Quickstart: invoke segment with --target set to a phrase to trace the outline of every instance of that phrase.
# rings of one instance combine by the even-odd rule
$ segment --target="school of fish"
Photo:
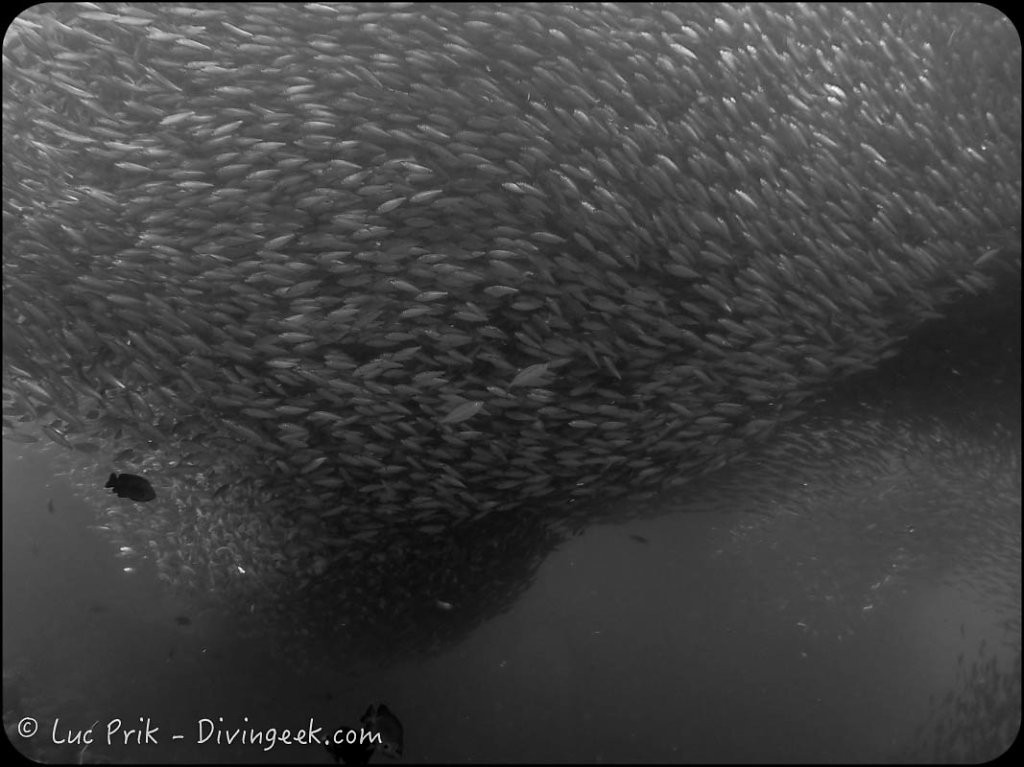
[[[47,439],[92,461],[84,486],[115,469],[145,474],[157,491],[145,514],[98,494],[102,529],[171,584],[226,595],[244,610],[314,600],[325,620],[394,626],[411,615],[440,622],[520,578],[540,561],[525,554],[516,572],[488,572],[488,562],[549,540],[545,522],[576,513],[589,501],[683,485],[765,441],[820,388],[893,355],[901,338],[963,293],[979,293],[1020,272],[1021,45],[1010,20],[981,6],[424,4],[184,5],[82,3],[35,6],[15,19],[4,40],[3,365],[5,439]],[[470,588],[455,572],[487,573]]]

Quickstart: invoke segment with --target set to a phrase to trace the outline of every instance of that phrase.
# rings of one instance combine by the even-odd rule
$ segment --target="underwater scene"
[[[993,7],[973,4],[83,3],[39,4],[8,17],[3,45],[3,716],[7,754],[42,763],[214,764],[980,762],[1001,756],[1018,737],[1021,715],[1021,43],[1013,22]]]

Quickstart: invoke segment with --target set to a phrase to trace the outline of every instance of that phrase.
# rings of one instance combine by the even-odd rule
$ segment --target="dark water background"
[[[1020,428],[1019,286],[1014,309],[937,326],[918,336],[908,352],[851,394],[882,398],[895,380],[916,391],[920,410],[951,416],[958,400],[979,410],[981,421],[1006,423],[1011,430],[988,447],[1016,457],[1016,476],[995,477],[1016,490],[991,510],[984,492],[956,501],[964,518],[997,513],[1016,537],[1007,550],[975,552],[1004,587],[957,581],[937,562],[918,568],[871,604],[872,593],[833,593],[823,602],[805,598],[810,585],[827,592],[836,572],[877,567],[857,538],[842,531],[842,520],[867,512],[891,523],[893,542],[916,533],[907,521],[950,503],[946,489],[917,484],[869,488],[835,501],[823,476],[809,496],[829,499],[806,526],[786,525],[784,517],[751,519],[749,512],[678,513],[589,528],[553,552],[519,602],[464,641],[432,658],[381,668],[312,648],[298,658],[259,638],[240,639],[218,612],[171,598],[147,572],[126,576],[112,546],[88,527],[98,520],[63,478],[59,449],[3,443],[3,597],[4,709],[37,717],[43,731],[20,749],[47,761],[220,762],[331,762],[320,746],[196,745],[197,719],[223,717],[224,727],[301,728],[312,718],[324,728],[354,723],[369,702],[386,701],[404,721],[406,762],[711,762],[957,760],[996,756],[1010,741],[935,748],[934,740],[960,728],[978,733],[977,721],[1016,731],[1020,714]],[[117,747],[52,744],[54,719],[58,736],[118,717],[129,727],[148,716],[159,728],[160,745]],[[829,562],[804,555],[811,537],[831,538]],[[968,397],[943,387],[936,368],[974,392]],[[657,509],[683,508],[687,488],[657,502]],[[981,701],[991,711],[967,711],[964,701]],[[458,604],[458,594],[437,596]]]

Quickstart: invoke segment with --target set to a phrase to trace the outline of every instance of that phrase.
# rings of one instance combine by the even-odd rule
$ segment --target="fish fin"
[[[110,488],[115,486],[117,479],[117,474],[112,472],[109,477],[105,486],[106,488]]]

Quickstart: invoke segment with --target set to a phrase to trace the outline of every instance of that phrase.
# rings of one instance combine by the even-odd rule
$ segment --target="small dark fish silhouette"
[[[49,500],[48,498],[47,508],[49,513],[52,514],[56,511],[55,510],[54,504],[52,498],[50,498]]]
[[[629,534],[629,538],[639,543],[645,544],[649,543],[648,539],[642,536],[634,534]]]
[[[375,751],[379,750],[393,759],[402,755],[404,746],[404,728],[396,716],[383,703],[376,706],[371,704],[360,719],[364,729],[374,733],[380,737],[380,742],[375,738],[361,743],[361,733],[357,733],[358,737],[354,743],[324,743],[325,748],[336,763],[343,763],[347,765],[367,765]],[[351,730],[355,728],[342,728]]]
[[[174,618],[176,624],[180,626],[187,626],[191,625],[192,621],[188,616],[183,615],[179,615]]]
[[[145,502],[155,499],[156,493],[148,480],[140,476],[126,473],[119,474],[111,473],[105,487],[112,488],[118,497],[126,497],[138,502]]]
[[[368,742],[362,743],[358,741],[351,743],[347,742],[339,744],[335,743],[325,743],[324,747],[332,758],[335,764],[356,765],[368,765],[369,761],[375,750],[375,746]],[[345,730],[352,728],[341,728]]]

